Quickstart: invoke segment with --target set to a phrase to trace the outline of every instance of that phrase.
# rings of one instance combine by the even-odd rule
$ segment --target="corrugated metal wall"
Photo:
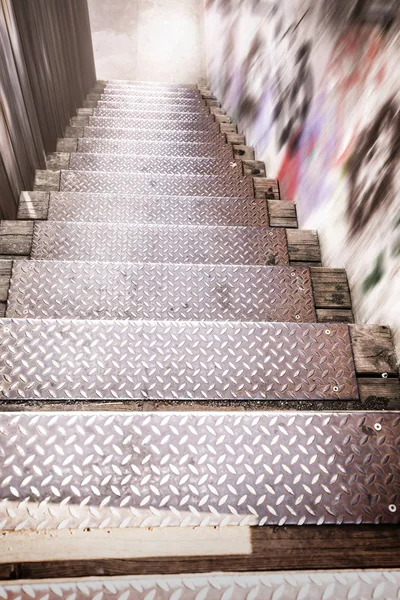
[[[65,126],[78,107],[82,106],[87,93],[96,80],[90,25],[86,0],[0,0],[0,218],[15,219],[19,191],[32,188],[35,169],[45,167],[45,154],[55,150],[57,137],[62,137]]]

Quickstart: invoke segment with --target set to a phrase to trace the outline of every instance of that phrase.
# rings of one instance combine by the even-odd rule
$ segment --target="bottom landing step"
[[[400,417],[398,413],[355,412],[351,413],[277,413],[201,412],[161,414],[151,413],[48,413],[3,413],[0,422],[0,530],[42,530],[99,528],[223,526],[358,524],[394,524],[400,522],[400,472],[399,461]]]
[[[343,324],[210,322],[188,321],[130,321],[5,319],[0,322],[0,399],[142,399],[205,400],[209,399],[326,400],[354,400],[359,398],[348,325]]]

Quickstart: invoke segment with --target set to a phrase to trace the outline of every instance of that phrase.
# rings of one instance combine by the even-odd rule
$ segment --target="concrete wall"
[[[357,321],[391,325],[400,351],[400,13],[398,1],[391,0],[264,0],[243,2],[239,0],[206,0],[206,33],[210,86],[225,108],[236,120],[248,143],[256,147],[257,158],[265,161],[268,175],[278,178],[284,199],[296,202],[302,228],[318,228],[325,266],[347,268]]]
[[[98,79],[124,79],[178,83],[197,83],[205,78],[205,69],[203,23],[203,0],[89,0],[89,6]]]

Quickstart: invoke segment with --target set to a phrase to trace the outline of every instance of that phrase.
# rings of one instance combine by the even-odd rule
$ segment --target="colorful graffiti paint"
[[[209,84],[256,150],[258,158],[265,161],[268,175],[279,178],[283,198],[297,203],[301,227],[318,228],[325,265],[347,268],[352,290],[357,321],[386,324],[392,327],[400,355],[400,124],[400,9],[398,0],[206,0],[206,26]]]

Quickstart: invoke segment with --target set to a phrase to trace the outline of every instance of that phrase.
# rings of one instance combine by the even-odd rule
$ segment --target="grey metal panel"
[[[34,600],[86,600],[96,598],[104,600],[198,600],[359,600],[394,600],[400,597],[400,572],[396,570],[368,571],[357,571],[303,572],[299,571],[276,573],[264,572],[240,574],[235,573],[202,575],[165,576],[109,577],[62,581],[4,582],[3,587],[5,600],[20,600],[27,598]]]
[[[106,80],[105,88],[119,87],[132,88],[158,89],[185,90],[190,90],[199,91],[197,85],[193,84],[175,84],[164,82],[147,81],[133,80],[116,80]]]
[[[324,413],[310,412],[286,413],[191,412],[181,413],[99,413],[60,412],[56,413],[3,413],[0,423],[3,459],[0,464],[0,495],[4,529],[45,529],[86,527],[280,525],[400,523],[399,495],[400,473],[396,450],[400,441],[400,417],[398,413],[383,412]]]
[[[284,267],[226,266],[113,263],[73,262],[16,261],[13,268],[6,317],[29,318],[116,319],[218,321],[261,321],[312,322],[316,321],[309,269]]]
[[[95,116],[89,118],[89,126],[103,128],[133,128],[155,130],[162,130],[195,131],[206,131],[218,135],[220,130],[219,124],[209,117],[198,121],[178,121],[167,119],[163,119],[127,117],[103,117]]]
[[[159,130],[119,128],[105,128],[84,126],[84,137],[95,138],[100,138],[154,142],[197,142],[214,144],[219,143],[222,145],[226,145],[226,139],[224,135],[209,131],[182,131],[171,129]]]
[[[114,194],[92,194],[73,192],[53,192],[50,197],[48,220],[55,221],[108,222],[173,225],[269,226],[265,200],[252,198],[207,197],[163,196],[141,196]]]
[[[218,400],[340,400],[359,399],[348,326],[341,324],[327,325],[319,324],[212,322],[64,320],[3,319],[0,324],[0,355],[1,397],[5,399],[81,399]]]
[[[180,122],[186,122],[211,123],[215,122],[211,114],[202,110],[198,112],[192,112],[172,111],[168,108],[163,110],[162,107],[153,110],[133,109],[121,109],[117,110],[112,108],[103,108],[99,107],[94,109],[93,114],[95,117],[108,118],[135,119],[155,120],[159,119]]]
[[[109,153],[133,155],[133,154],[152,155],[173,155],[177,157],[216,157],[225,158],[229,160],[233,160],[233,152],[231,144],[211,143],[169,142],[169,141],[158,142],[138,141],[120,139],[86,138],[78,139],[78,152],[101,153]]]
[[[194,103],[181,102],[174,105],[170,103],[159,103],[156,101],[146,103],[142,102],[138,104],[134,102],[111,100],[113,101],[99,100],[96,109],[94,109],[94,114],[98,114],[105,110],[109,113],[116,111],[126,111],[135,112],[148,115],[151,114],[161,115],[178,114],[186,114],[187,115],[193,113],[194,115],[203,114],[210,115],[207,105],[203,102],[199,101]]]
[[[170,174],[199,175],[197,174],[226,176],[231,178],[243,176],[242,162],[211,157],[207,158],[200,157],[188,158],[154,155],[125,155],[105,154],[73,153],[70,158],[69,165],[69,170],[89,171],[126,172]]]
[[[149,95],[153,97],[168,98],[180,98],[197,99],[201,98],[200,93],[194,89],[170,89],[151,87],[152,88],[143,87],[113,86],[107,86],[107,87],[101,97],[115,96],[115,95],[134,98],[139,97],[145,97]]]
[[[60,191],[114,193],[146,195],[168,195],[191,196],[226,196],[249,197],[254,196],[253,187],[253,181],[251,177],[224,177],[200,175],[162,175],[156,174],[150,175],[137,173],[133,174],[127,173],[96,171],[61,171]]]
[[[201,98],[187,98],[176,96],[168,96],[162,97],[158,96],[154,96],[149,93],[145,93],[131,97],[133,96],[107,94],[107,95],[102,94],[99,101],[104,105],[104,103],[123,103],[123,107],[126,109],[130,108],[131,106],[135,108],[142,107],[146,110],[151,107],[166,107],[172,110],[181,110],[177,107],[183,106],[197,110],[201,107],[207,110],[207,106]]]
[[[286,236],[284,229],[261,227],[184,226],[135,225],[123,223],[91,223],[35,222],[31,258],[42,260],[75,260],[125,262],[156,262],[206,264],[239,264],[284,265],[289,264]]]

